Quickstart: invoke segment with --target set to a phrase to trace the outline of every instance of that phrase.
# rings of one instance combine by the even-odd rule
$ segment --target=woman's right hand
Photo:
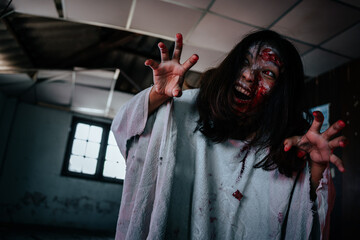
[[[145,60],[145,65],[151,67],[153,71],[154,86],[152,90],[153,94],[157,95],[158,98],[164,99],[168,99],[172,97],[180,97],[182,94],[182,87],[184,80],[184,75],[199,59],[198,55],[194,54],[182,64],[180,64],[180,59],[183,45],[182,36],[179,32],[176,36],[175,47],[172,59],[170,59],[168,50],[164,43],[160,42],[158,45],[161,55],[161,63],[158,63],[151,59]]]

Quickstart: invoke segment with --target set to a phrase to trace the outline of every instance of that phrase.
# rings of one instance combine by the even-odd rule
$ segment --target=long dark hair
[[[292,176],[293,172],[301,169],[304,165],[304,161],[296,157],[296,149],[284,153],[283,141],[288,137],[304,134],[310,125],[304,118],[304,113],[308,112],[303,100],[304,82],[303,66],[299,55],[296,49],[290,42],[274,31],[264,30],[249,34],[242,41],[238,43],[218,67],[209,70],[202,75],[200,90],[197,99],[197,105],[200,117],[198,121],[197,129],[214,142],[222,142],[230,138],[234,138],[247,141],[247,147],[257,146],[258,150],[269,149],[268,155],[254,166],[268,170],[278,168],[280,172],[288,176]],[[234,84],[239,75],[244,63],[245,58],[250,47],[256,45],[262,46],[266,44],[276,49],[283,63],[280,74],[268,97],[263,102],[256,113],[239,115],[233,108],[234,90]]]

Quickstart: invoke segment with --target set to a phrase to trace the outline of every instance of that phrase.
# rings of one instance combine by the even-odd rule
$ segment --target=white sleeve
[[[300,175],[294,191],[289,213],[288,221],[286,231],[286,239],[329,239],[330,215],[334,205],[335,193],[329,167],[327,167],[323,173],[323,176],[316,191],[317,198],[312,202],[310,198],[311,174],[308,163]]]
[[[149,96],[151,88],[147,88],[136,95],[125,104],[119,111],[116,115],[111,125],[111,129],[114,134],[117,143],[121,153],[126,160],[127,157],[127,147],[128,141],[132,138],[136,136],[141,135],[145,128],[148,118],[148,108]]]
[[[335,197],[335,189],[333,184],[329,166],[328,166],[323,173],[323,176],[316,191],[317,198],[316,199],[317,213],[318,213],[320,228],[321,239],[329,239],[330,216],[332,210],[334,205]]]

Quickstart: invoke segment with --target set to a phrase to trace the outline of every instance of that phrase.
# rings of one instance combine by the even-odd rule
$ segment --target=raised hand
[[[155,90],[157,94],[169,97],[180,97],[182,94],[182,87],[184,80],[184,76],[187,71],[198,61],[199,57],[195,54],[194,54],[182,64],[180,64],[180,60],[182,49],[183,44],[182,40],[182,36],[179,32],[176,37],[175,47],[172,59],[170,59],[168,50],[164,43],[160,42],[158,45],[161,53],[161,63],[158,63],[151,59],[145,60],[145,65],[151,67],[153,71],[154,87],[153,89]]]
[[[346,171],[345,170],[342,161],[340,158],[333,154],[333,149],[340,147],[345,147],[347,143],[346,137],[342,136],[331,139],[345,127],[345,123],[340,120],[335,123],[323,133],[319,133],[324,120],[324,117],[322,113],[316,110],[313,114],[315,118],[310,128],[305,135],[301,136],[296,136],[288,138],[284,141],[284,150],[287,151],[291,149],[291,147],[295,146],[299,149],[298,155],[305,155],[304,151],[305,152],[310,154],[311,162],[312,166],[319,167],[324,169],[330,161],[342,172]]]

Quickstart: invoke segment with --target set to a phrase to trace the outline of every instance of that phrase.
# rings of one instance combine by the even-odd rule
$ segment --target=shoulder
[[[179,118],[183,118],[187,116],[191,116],[191,118],[196,117],[197,117],[198,113],[197,115],[196,99],[198,95],[199,91],[198,89],[190,89],[192,90],[187,90],[183,91],[183,93],[181,97],[177,98],[173,98],[174,104],[174,109],[175,116]]]
[[[178,98],[174,98],[174,102],[176,103],[177,102],[195,103],[197,97],[199,92],[199,89],[190,89],[192,90],[187,90],[183,91],[183,92],[182,96]]]

